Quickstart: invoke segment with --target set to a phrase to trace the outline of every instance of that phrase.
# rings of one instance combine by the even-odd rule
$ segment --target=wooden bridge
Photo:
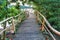
[[[8,18],[0,22],[0,26],[3,26],[5,28],[0,31],[0,40],[8,40],[9,39],[9,40],[59,40],[55,38],[54,35],[51,32],[53,32],[54,34],[56,34],[56,35],[60,35],[60,32],[59,32],[53,28],[52,27],[46,18],[39,12],[38,11],[35,11],[34,15],[33,13],[31,13],[29,14],[29,17],[26,18],[23,22],[21,17],[20,17],[21,14],[19,14],[16,16]],[[19,24],[19,27],[15,26]],[[17,32],[16,32],[16,28],[18,28]],[[52,31],[50,32],[50,31]],[[17,21],[16,20],[17,20]],[[38,24],[39,23],[39,24]],[[6,33],[7,32],[7,33]]]

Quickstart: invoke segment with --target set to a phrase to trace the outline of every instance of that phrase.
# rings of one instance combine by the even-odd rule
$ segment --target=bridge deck
[[[45,40],[45,38],[42,33],[41,33],[39,29],[40,27],[36,21],[35,16],[33,14],[29,14],[31,15],[21,24],[23,25],[20,25],[20,27],[16,34],[16,38],[15,36],[14,40]]]

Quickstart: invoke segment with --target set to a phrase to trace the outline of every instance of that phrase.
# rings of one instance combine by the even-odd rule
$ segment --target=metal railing
[[[57,30],[55,30],[50,24],[47,19],[45,18],[45,16],[41,14],[39,11],[36,10],[35,13],[37,21],[39,21],[42,25],[41,27],[43,28],[41,29],[42,31],[45,29],[48,31],[49,34],[52,37],[53,40],[56,40],[56,38],[53,36],[53,34],[50,32],[50,30],[56,34],[60,35],[60,32],[57,31]],[[46,25],[48,25],[46,26]],[[48,29],[48,28],[50,28]],[[49,29],[51,29],[49,30]]]

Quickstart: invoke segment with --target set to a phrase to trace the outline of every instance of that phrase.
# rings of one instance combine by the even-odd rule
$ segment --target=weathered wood
[[[42,21],[41,30],[44,31],[44,27],[45,21],[44,20]]]
[[[14,18],[12,18],[12,25],[11,32],[13,32],[14,34],[15,30]]]

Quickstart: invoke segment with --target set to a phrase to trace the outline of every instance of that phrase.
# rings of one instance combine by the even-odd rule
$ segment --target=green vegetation
[[[41,12],[48,20],[52,26],[53,27],[58,30],[60,31],[60,0],[32,0],[34,1],[30,0],[29,1],[29,2],[31,5],[30,1],[34,2],[33,5],[35,5],[37,10]],[[19,5],[18,5],[15,7],[13,6],[9,8],[7,8],[7,1],[5,0],[0,0],[0,21],[8,17],[14,16],[18,14],[19,13],[20,13]],[[25,15],[26,14],[21,14],[22,19]],[[27,1],[23,1],[23,5],[25,2]],[[19,4],[18,2],[17,4]]]
[[[17,9],[13,6],[14,7],[8,8],[8,17],[15,16],[21,12],[18,11],[21,11]]]
[[[2,20],[6,15],[6,11],[7,13],[6,8],[6,0],[1,0],[0,3],[0,20]]]
[[[34,4],[35,6],[36,4],[36,9],[42,13],[48,20],[52,26],[53,27],[59,31],[60,31],[60,0],[33,0]]]
[[[24,13],[21,13],[20,8],[18,7],[20,7],[18,2],[15,2],[18,4],[16,6],[12,6],[8,8],[7,7],[8,4],[6,0],[0,0],[0,21],[1,21],[9,17],[15,16],[19,14],[19,12],[22,16],[21,15],[22,19],[25,15]]]

